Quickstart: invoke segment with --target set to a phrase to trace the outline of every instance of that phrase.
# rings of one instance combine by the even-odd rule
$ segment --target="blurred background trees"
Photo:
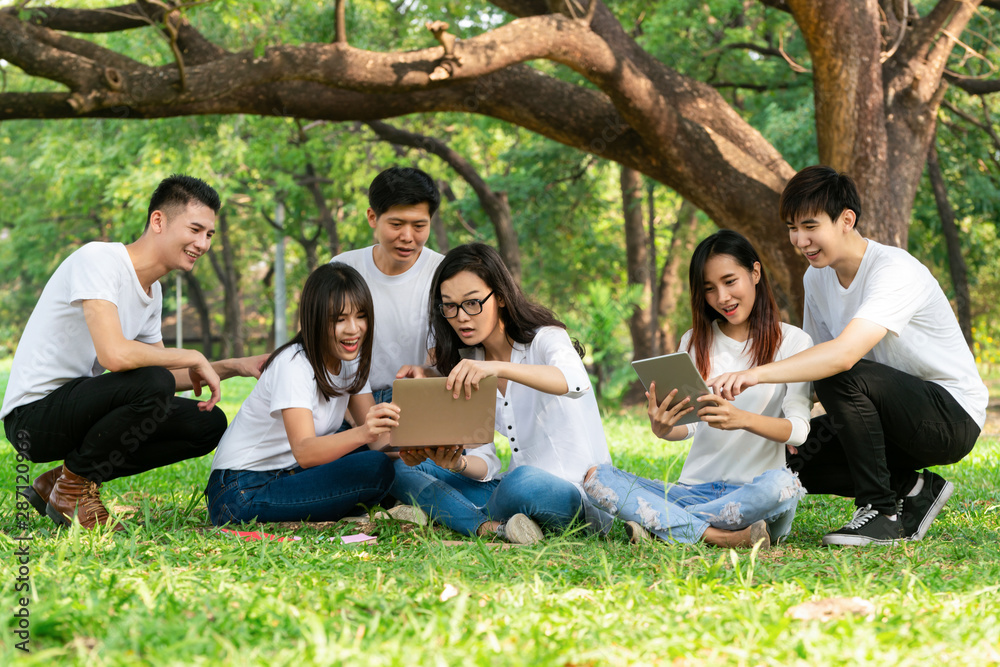
[[[339,252],[373,242],[365,218],[367,185],[377,172],[396,163],[420,167],[437,179],[445,198],[428,246],[443,250],[475,239],[497,245],[519,273],[524,290],[559,314],[588,349],[587,365],[606,405],[637,397],[628,360],[672,350],[690,322],[686,263],[694,244],[728,219],[713,211],[713,219],[663,181],[613,161],[600,150],[574,148],[495,117],[449,111],[401,116],[378,123],[363,119],[342,121],[275,114],[196,115],[148,120],[105,118],[3,120],[0,128],[0,346],[11,352],[42,287],[58,263],[81,244],[94,240],[130,241],[142,232],[149,195],[160,179],[176,171],[200,176],[221,191],[225,212],[211,252],[182,283],[186,346],[201,346],[213,355],[258,352],[274,345],[275,250],[279,233],[286,237],[286,322],[293,333],[298,291],[310,269]],[[932,165],[907,165],[920,175],[904,235],[910,251],[931,268],[953,301],[979,359],[986,364],[1000,363],[1000,320],[994,316],[1000,288],[996,211],[1000,203],[1000,110],[988,82],[996,78],[995,3],[985,2],[970,15],[961,46],[950,53],[939,107],[933,107]],[[782,0],[756,2],[749,0],[624,0],[604,3],[627,34],[646,53],[682,75],[713,86],[727,105],[794,169],[818,162],[822,153],[815,110],[817,83],[808,35]],[[327,43],[335,39],[337,3],[219,1],[183,9],[183,16],[208,39],[259,56],[269,44]],[[444,19],[457,36],[470,38],[509,23],[514,18],[497,7],[534,4],[395,0],[391,2],[345,4],[350,46],[384,52],[426,48],[435,44],[423,23]],[[156,30],[76,35],[150,65],[173,62],[170,44]],[[903,25],[947,3],[884,2],[881,52],[890,53]],[[50,90],[52,85],[0,60],[2,95]],[[530,63],[544,75],[588,90],[595,87],[578,72],[547,59]],[[164,281],[166,340],[173,338],[172,317],[178,308],[173,275]],[[795,276],[805,267],[798,258],[771,253],[769,270]],[[787,244],[774,211],[769,238],[757,243]],[[798,320],[794,299],[787,299],[789,320]],[[81,1],[75,7],[104,7],[108,3]],[[17,3],[24,19],[35,4]],[[588,3],[553,3],[560,10]]]

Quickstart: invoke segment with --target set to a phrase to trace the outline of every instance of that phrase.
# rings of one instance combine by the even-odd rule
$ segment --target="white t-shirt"
[[[833,268],[808,268],[805,274],[804,328],[817,344],[836,338],[853,318],[865,319],[888,329],[888,333],[864,358],[874,361],[944,387],[982,429],[989,396],[950,305],[937,281],[926,267],[904,250],[869,240],[857,274],[849,287],[842,287]]]
[[[495,429],[510,441],[511,452],[510,471],[521,465],[534,466],[574,484],[581,493],[588,520],[602,527],[609,522],[607,515],[592,506],[581,485],[589,468],[611,462],[599,410],[587,372],[566,331],[558,327],[542,327],[529,345],[514,344],[510,363],[556,366],[567,379],[568,392],[560,396],[544,393],[515,382],[508,382],[505,396],[497,389]],[[499,474],[501,465],[494,446],[490,444],[466,452],[486,461],[488,469],[487,480]],[[462,349],[463,357],[484,360],[483,347]]]
[[[320,436],[335,432],[342,424],[350,396],[346,393],[326,400],[319,391],[314,372],[306,357],[301,345],[291,345],[278,356],[265,371],[220,440],[211,467],[213,471],[219,469],[263,471],[288,469],[297,465],[285,430],[281,410],[289,408],[311,409],[316,435]],[[337,376],[327,373],[334,387],[345,388],[352,384],[359,365],[358,360],[341,363],[341,371]],[[366,385],[359,393],[371,393],[370,388]]]
[[[744,485],[765,471],[785,467],[785,444],[797,446],[805,441],[810,429],[811,383],[759,384],[744,391],[731,403],[739,409],[764,416],[789,419],[793,428],[788,441],[781,443],[769,440],[745,430],[722,431],[700,421],[688,426],[688,436],[694,435],[691,449],[682,469],[679,481],[683,484],[695,484],[722,481]],[[724,335],[715,320],[712,325],[713,339],[709,352],[711,364],[709,378],[723,373],[744,371],[754,367],[747,343],[737,341]],[[811,337],[799,328],[782,322],[782,340],[773,360],[777,361],[787,358],[812,346]],[[682,338],[680,348],[694,356],[689,347],[692,332],[688,331]]]
[[[16,350],[0,415],[3,419],[15,408],[39,400],[72,379],[98,376],[106,370],[98,363],[95,347],[84,317],[82,301],[93,299],[108,301],[116,305],[124,338],[152,344],[161,341],[161,288],[157,281],[151,285],[151,294],[146,294],[140,283],[125,246],[120,243],[91,242],[77,250],[61,263],[47,283],[29,319]]]
[[[423,365],[426,361],[429,342],[429,304],[431,284],[437,267],[443,259],[443,255],[425,247],[411,268],[399,275],[389,276],[377,268],[373,256],[374,246],[342,253],[331,260],[344,263],[356,269],[366,281],[373,297],[375,330],[371,370],[369,380],[371,387],[376,390],[390,388],[400,367],[404,365]]]

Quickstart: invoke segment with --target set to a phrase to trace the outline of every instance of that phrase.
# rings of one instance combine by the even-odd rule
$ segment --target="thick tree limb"
[[[950,83],[970,94],[977,95],[983,95],[1000,92],[1000,80],[996,79],[983,79],[958,75],[946,72],[942,76]]]
[[[142,0],[131,4],[90,10],[70,8],[48,7],[32,7],[22,10],[28,13],[28,23],[53,30],[89,34],[118,32],[162,24],[166,10],[164,4]],[[219,47],[203,37],[180,13],[176,12],[177,43],[186,61],[192,63],[205,62],[225,54],[226,50]],[[2,9],[0,15],[5,13],[17,16],[15,9]]]
[[[100,9],[83,9],[52,7],[30,7],[22,11],[27,12],[27,20],[32,24],[54,30],[82,33],[109,33],[150,26],[149,18],[136,3]],[[1,13],[16,13],[16,9],[3,9]]]
[[[761,55],[780,58],[784,58],[784,54],[781,50],[768,46],[760,45],[752,43],[740,42],[724,44],[726,49],[738,49],[752,51]]]

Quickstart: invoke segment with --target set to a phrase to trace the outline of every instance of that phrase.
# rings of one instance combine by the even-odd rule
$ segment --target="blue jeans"
[[[526,514],[543,527],[559,531],[564,530],[578,517],[582,520],[584,515],[583,500],[579,490],[571,483],[536,467],[519,466],[502,477],[485,482],[475,480],[442,468],[428,460],[414,467],[407,466],[401,459],[394,463],[396,477],[389,492],[401,501],[419,506],[436,521],[459,533],[475,536],[479,526],[488,521],[503,521],[518,513]]]
[[[805,492],[796,475],[786,468],[768,470],[744,485],[714,482],[693,485],[671,484],[644,478],[620,470],[608,464],[602,464],[584,485],[584,489],[595,504],[621,519],[635,521],[663,540],[685,543],[697,543],[709,526],[726,530],[740,530],[762,519],[767,522],[772,540],[776,541],[789,533],[798,502]]]
[[[377,505],[387,494],[394,475],[392,462],[383,452],[363,451],[348,455],[329,463],[305,469],[298,466],[288,469],[271,471],[215,470],[211,474],[206,491],[210,520],[215,525],[247,522],[318,521],[336,521],[355,511]]]

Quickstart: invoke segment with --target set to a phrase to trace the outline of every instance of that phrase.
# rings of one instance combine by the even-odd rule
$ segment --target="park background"
[[[639,474],[676,479],[686,445],[651,442],[629,360],[671,350],[690,323],[686,261],[696,242],[721,226],[739,229],[761,249],[788,321],[799,321],[803,260],[791,250],[775,208],[782,185],[797,168],[823,161],[855,175],[864,198],[863,234],[907,248],[933,272],[953,304],[992,394],[1000,360],[999,275],[996,223],[1000,177],[996,29],[998,2],[814,2],[741,0],[426,2],[209,2],[176,7],[150,1],[120,6],[88,1],[0,3],[0,350],[3,383],[19,336],[45,281],[68,254],[90,240],[130,242],[142,232],[149,195],[160,179],[176,171],[200,176],[219,189],[224,205],[211,251],[190,274],[164,279],[164,341],[175,342],[180,306],[184,343],[214,358],[262,352],[295,330],[297,295],[308,271],[338,252],[371,244],[365,188],[378,171],[394,164],[418,166],[433,175],[445,195],[428,246],[440,251],[477,239],[498,247],[527,293],[559,314],[584,345],[616,463]],[[943,471],[959,489],[925,542],[856,554],[815,548],[823,531],[844,521],[851,505],[841,499],[807,497],[789,544],[768,553],[727,553],[700,547],[631,547],[618,526],[608,540],[575,532],[529,549],[497,551],[482,545],[447,546],[451,533],[373,523],[380,545],[350,550],[314,540],[352,531],[351,526],[281,527],[280,533],[307,536],[299,543],[234,543],[209,530],[201,496],[209,459],[108,484],[107,494],[138,526],[125,537],[58,532],[35,518],[31,656],[18,655],[8,639],[0,656],[107,664],[323,663],[756,664],[983,664],[1000,660],[997,608],[997,430],[992,418],[973,456]],[[4,541],[14,549],[14,450],[2,451]],[[794,608],[811,600],[858,597],[828,620],[796,620]],[[231,417],[253,383],[224,384],[224,407]],[[4,603],[15,600],[12,575],[3,579]]]

